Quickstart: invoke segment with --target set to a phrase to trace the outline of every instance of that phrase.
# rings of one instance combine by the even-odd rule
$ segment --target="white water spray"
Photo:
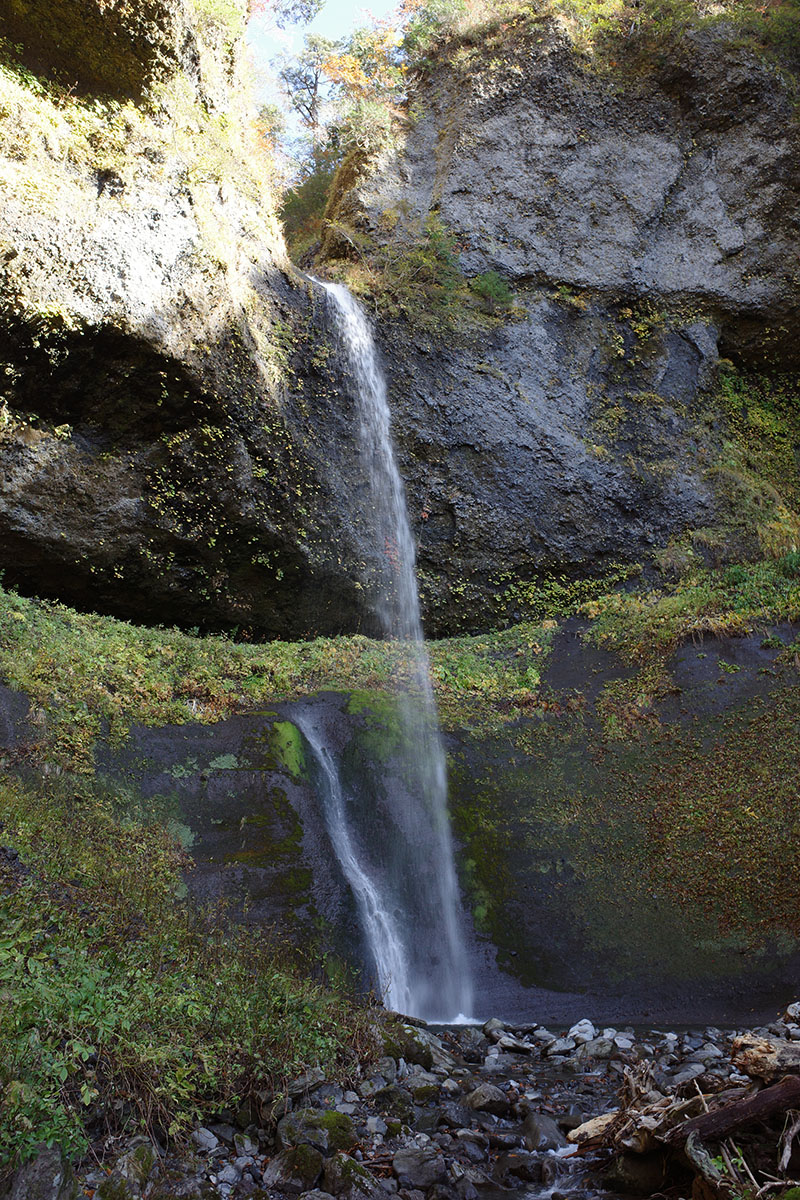
[[[382,995],[388,1007],[430,1020],[453,1020],[472,1011],[472,989],[467,962],[447,806],[446,766],[430,679],[429,662],[422,631],[415,570],[415,548],[407,517],[403,486],[393,454],[386,388],[369,325],[357,302],[343,285],[323,283],[340,344],[353,385],[358,414],[360,451],[369,485],[369,525],[376,546],[379,578],[372,581],[377,615],[383,634],[400,646],[398,711],[401,739],[397,777],[392,777],[391,807],[382,822],[375,822],[373,798],[358,798],[345,786],[310,714],[297,721],[319,766],[327,827],[338,861],[353,892]]]

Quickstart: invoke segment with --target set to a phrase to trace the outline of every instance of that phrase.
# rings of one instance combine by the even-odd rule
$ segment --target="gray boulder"
[[[19,1168],[12,1180],[7,1200],[74,1200],[78,1195],[78,1185],[70,1165],[59,1148],[42,1146],[36,1153],[34,1158]]]
[[[470,1108],[478,1112],[487,1112],[497,1116],[503,1116],[507,1114],[510,1107],[508,1099],[498,1087],[488,1083],[482,1083],[466,1097],[465,1104]]]
[[[312,1146],[324,1154],[336,1151],[349,1149],[357,1140],[351,1116],[338,1111],[311,1109],[302,1109],[283,1117],[278,1124],[277,1135],[279,1143],[284,1150],[303,1145]]]
[[[385,1200],[386,1192],[370,1173],[368,1169],[351,1157],[345,1154],[338,1153],[325,1162],[323,1179],[325,1188],[335,1197],[345,1197],[345,1200]]]
[[[523,1123],[523,1136],[526,1147],[532,1151],[541,1151],[558,1149],[568,1145],[567,1140],[554,1120],[548,1115],[541,1113],[528,1113]]]
[[[410,1147],[398,1151],[393,1158],[393,1171],[402,1187],[425,1190],[446,1179],[446,1170],[443,1156],[432,1149]]]
[[[311,1145],[302,1145],[281,1151],[271,1160],[263,1172],[263,1183],[265,1188],[292,1194],[300,1194],[313,1188],[322,1174],[324,1161],[321,1152]]]

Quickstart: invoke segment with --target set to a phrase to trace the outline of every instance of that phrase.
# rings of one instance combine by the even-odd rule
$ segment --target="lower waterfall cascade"
[[[428,1020],[458,1020],[471,1012],[473,995],[462,928],[463,923],[447,807],[447,774],[420,615],[415,568],[415,548],[407,516],[404,491],[393,453],[385,382],[369,325],[357,302],[343,285],[317,282],[325,291],[336,338],[354,391],[360,452],[369,484],[369,508],[376,547],[383,548],[375,613],[384,636],[397,642],[400,654],[397,708],[400,747],[383,806],[372,795],[367,803],[345,786],[311,709],[298,723],[317,766],[317,780],[328,833],[337,859],[354,897],[365,942],[373,964],[379,993],[388,1007]]]

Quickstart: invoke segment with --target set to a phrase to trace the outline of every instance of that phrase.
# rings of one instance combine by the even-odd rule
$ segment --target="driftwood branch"
[[[790,1075],[770,1087],[764,1089],[753,1096],[708,1113],[704,1113],[669,1130],[664,1140],[670,1145],[681,1144],[695,1131],[701,1141],[710,1140],[719,1141],[738,1128],[794,1107],[800,1102],[800,1076]]]

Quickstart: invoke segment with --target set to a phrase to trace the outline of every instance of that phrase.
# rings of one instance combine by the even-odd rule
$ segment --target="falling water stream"
[[[383,634],[398,646],[397,749],[385,783],[386,803],[375,795],[359,795],[351,780],[346,783],[325,741],[324,730],[312,706],[297,721],[317,765],[317,779],[328,832],[336,857],[355,898],[360,922],[384,1003],[390,1008],[429,1020],[454,1020],[472,1012],[472,990],[462,930],[462,920],[447,807],[446,769],[421,622],[415,570],[415,548],[408,522],[404,492],[393,453],[385,383],[369,325],[360,307],[343,285],[323,283],[336,335],[353,385],[358,417],[359,449],[368,481],[370,537],[374,537],[380,576],[375,587],[376,613]]]

